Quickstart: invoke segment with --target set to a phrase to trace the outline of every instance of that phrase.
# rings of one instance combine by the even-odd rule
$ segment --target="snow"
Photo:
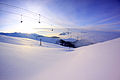
[[[38,40],[39,42],[40,38],[43,42],[51,43],[55,43],[60,39],[58,38],[46,37],[44,36],[33,33],[34,34],[22,33],[16,33],[18,32],[12,33],[2,33],[1,31],[0,35],[3,35],[15,37],[26,38],[36,40]]]
[[[68,39],[63,39],[64,41],[75,42],[77,40],[72,38],[66,38]]]
[[[0,35],[0,80],[120,80],[120,57],[119,59],[120,53],[120,38],[104,42],[78,48],[75,49],[63,47],[62,46],[50,43],[42,43],[44,44],[43,46],[39,46],[39,41],[23,38],[19,38],[11,37]]]
[[[39,43],[39,41],[27,38],[25,38],[13,37],[4,35],[0,35],[0,42],[13,44],[20,45],[34,46],[39,46],[40,41]],[[44,42],[42,40],[42,47],[46,47],[53,48],[54,47],[61,48],[64,47],[56,44],[55,44]]]
[[[119,38],[120,36],[120,32],[118,31],[119,32],[110,31],[112,32],[108,31],[95,31],[89,30],[75,29],[70,29],[71,33],[72,34],[66,34],[69,32],[65,32],[63,33],[67,35],[61,35],[61,37],[65,37],[69,36],[67,37],[72,36],[70,37],[76,39],[80,39],[87,40],[89,42],[95,43],[102,42],[110,40],[117,38]],[[62,34],[62,33],[61,32],[61,34]]]
[[[27,42],[24,46],[24,44],[20,45],[19,44],[18,45],[19,41],[23,43],[26,41],[25,40],[24,38],[24,41],[22,37],[21,39],[19,38],[3,36],[1,36],[0,39],[0,40],[4,41],[2,39],[6,37],[7,37],[8,42],[10,40],[11,42],[11,40],[15,42],[15,44],[7,43],[0,42],[0,66],[1,64],[0,69],[0,80],[27,80],[24,78],[28,77],[27,78],[36,74],[39,72],[41,72],[45,69],[51,66],[58,61],[59,61],[62,56],[66,56],[62,54],[67,51],[64,50],[64,48],[60,48],[62,47],[54,44],[55,47],[56,45],[56,48],[51,44],[44,43],[47,45],[41,46],[35,46],[35,45],[33,46],[29,45],[29,42],[27,38],[26,43],[27,41],[28,43]],[[18,41],[18,42],[15,40],[16,38]],[[31,42],[33,42],[34,43],[32,39]],[[56,51],[58,53],[55,53]],[[21,41],[23,40],[23,42]],[[53,52],[54,50],[55,52]]]
[[[61,38],[62,40],[70,42],[76,47],[87,46],[93,44],[106,41],[111,40],[117,38],[119,38],[120,36],[120,32],[111,32],[97,31],[85,31],[87,30],[83,31],[85,30],[82,31],[76,30],[74,31],[79,33],[70,33],[70,35],[65,35],[69,37],[64,38],[66,37],[64,36],[63,38],[63,35],[60,39],[58,36],[58,38],[54,36],[52,37],[48,37],[40,35],[33,33],[30,34],[26,33],[20,33],[16,32],[12,33],[6,33],[0,32],[0,35],[12,36],[13,37],[26,38],[30,39],[37,40],[39,41],[41,38],[42,42],[48,43],[61,44],[59,43]],[[8,43],[12,43],[15,44],[13,43],[15,42],[11,41]],[[67,34],[70,32],[63,32]],[[29,40],[29,43],[31,43],[31,40]],[[25,41],[24,44],[26,43]],[[21,44],[20,42],[19,44]],[[33,43],[32,45],[34,45]]]
[[[94,43],[87,41],[89,40],[82,39],[80,40],[78,40],[74,42],[75,47],[79,47],[86,46],[94,44]]]

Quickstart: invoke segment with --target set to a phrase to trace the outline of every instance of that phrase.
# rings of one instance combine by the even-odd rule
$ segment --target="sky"
[[[37,31],[33,28],[68,28],[66,27],[73,28],[80,28],[93,30],[112,31],[120,31],[120,0],[0,0],[0,3],[2,3],[12,5],[12,7],[10,6],[1,4],[0,5],[0,31],[9,31],[29,32],[33,32]],[[39,19],[38,13],[39,15],[40,13],[40,19],[41,23],[40,24],[38,23]],[[22,17],[23,23],[20,23],[21,19],[21,15],[23,15]],[[30,10],[30,11],[22,10],[25,9]],[[13,7],[14,6],[16,6],[20,8]],[[33,11],[35,13],[32,13]],[[32,12],[30,12],[31,10]],[[20,9],[21,8],[23,9]]]

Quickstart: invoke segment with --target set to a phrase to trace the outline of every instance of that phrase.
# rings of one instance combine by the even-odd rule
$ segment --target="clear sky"
[[[25,9],[30,10],[36,13],[41,14],[41,22],[39,25],[38,21],[39,16],[29,12],[30,11],[25,11],[18,8],[11,7],[6,5],[0,4],[0,31],[12,31],[29,32],[33,32],[33,28],[40,28],[53,27],[50,25],[54,25],[54,27],[62,27],[81,28],[97,30],[110,30],[120,31],[120,0],[0,0],[0,3],[3,3],[12,5],[20,7]],[[20,21],[20,17],[19,13],[23,15],[23,22],[21,25]],[[44,17],[44,16],[48,18],[49,18],[49,20],[45,18]],[[37,19],[37,20],[33,20],[32,18]],[[15,14],[16,12],[17,14]]]

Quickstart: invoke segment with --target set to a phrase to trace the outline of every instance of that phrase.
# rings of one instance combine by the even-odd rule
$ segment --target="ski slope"
[[[14,44],[19,45],[32,46],[38,46],[36,47],[40,46],[40,42],[39,41],[27,38],[13,37],[4,35],[0,35],[0,42]],[[63,48],[64,47],[56,44],[51,43],[47,42],[49,43],[45,42],[42,41],[42,47],[47,47],[51,48],[55,47],[59,48]]]
[[[0,35],[0,80],[120,80],[120,57],[119,59],[120,53],[120,38],[119,38],[101,43],[96,44],[88,46],[86,46],[74,49],[70,48],[66,48],[59,45],[54,44],[50,43],[42,43],[45,45],[39,46],[39,41],[23,38],[19,38],[11,37]]]

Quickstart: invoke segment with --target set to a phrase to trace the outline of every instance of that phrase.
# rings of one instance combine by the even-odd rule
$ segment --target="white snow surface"
[[[23,38],[19,38],[11,37],[0,35],[0,80],[120,80],[120,38],[92,45],[82,47],[74,49],[70,48],[66,48],[59,45],[47,43],[43,43],[43,45],[41,46],[39,46],[39,41]]]

